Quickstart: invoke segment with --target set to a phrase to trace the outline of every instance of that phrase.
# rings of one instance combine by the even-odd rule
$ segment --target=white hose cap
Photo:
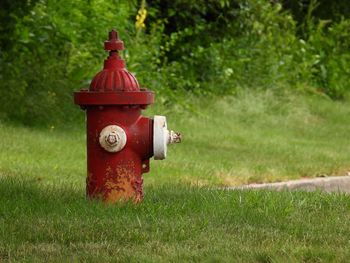
[[[116,125],[109,125],[102,129],[100,133],[99,140],[99,142],[102,148],[109,152],[118,152],[122,150],[125,146],[127,141],[127,137],[125,131],[120,127]]]
[[[167,152],[167,146],[168,144],[177,143],[181,142],[181,136],[180,134],[173,131],[168,131],[167,126],[166,117],[164,116],[155,115],[154,117],[153,132],[153,145],[154,159],[157,160],[162,160],[166,158]]]

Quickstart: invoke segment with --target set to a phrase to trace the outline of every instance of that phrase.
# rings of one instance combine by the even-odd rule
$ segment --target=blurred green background
[[[106,54],[103,50],[103,43],[110,28],[117,28],[127,49],[122,54],[127,63],[128,69],[135,74],[141,84],[155,91],[159,105],[194,111],[189,98],[234,95],[243,90],[259,91],[268,90],[279,93],[287,90],[293,93],[310,93],[336,100],[344,99],[349,88],[350,54],[350,5],[346,1],[308,0],[246,0],[188,1],[184,0],[160,1],[74,0],[37,0],[25,1],[3,0],[0,12],[0,120],[30,125],[51,127],[83,120],[83,114],[72,104],[72,91],[89,85],[92,78],[101,68]],[[145,13],[142,18],[136,18],[138,13]]]

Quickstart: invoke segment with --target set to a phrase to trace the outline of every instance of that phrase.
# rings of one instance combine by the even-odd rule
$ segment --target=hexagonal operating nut
[[[111,146],[114,146],[118,144],[120,140],[120,137],[117,132],[113,131],[105,137],[106,142]]]
[[[125,147],[127,140],[126,134],[124,130],[120,127],[116,125],[109,125],[102,129],[100,133],[99,140],[99,142],[102,148],[109,152],[116,152],[120,151]]]

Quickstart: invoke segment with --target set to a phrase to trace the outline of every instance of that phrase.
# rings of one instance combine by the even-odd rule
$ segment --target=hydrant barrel
[[[131,200],[137,203],[143,199],[143,181],[142,174],[149,171],[149,160],[155,153],[155,159],[164,159],[166,155],[167,144],[179,142],[182,137],[178,134],[167,130],[165,117],[157,116],[153,119],[141,116],[141,111],[154,102],[154,95],[152,91],[140,87],[136,79],[125,67],[125,63],[117,53],[124,48],[124,43],[120,40],[116,31],[112,30],[109,34],[109,38],[105,43],[105,48],[109,53],[109,57],[105,60],[103,70],[98,73],[91,82],[89,89],[83,89],[74,93],[74,102],[86,111],[87,147],[87,179],[86,192],[88,197],[101,199],[106,202],[117,202],[121,200]],[[163,119],[163,126],[159,127],[159,119]]]
[[[120,107],[89,107],[87,110],[87,147],[88,167],[87,192],[89,197],[100,198],[109,202],[115,202],[121,199],[132,199],[135,201],[141,201],[143,197],[142,185],[143,181],[142,177],[142,173],[147,172],[149,168],[149,159],[153,154],[151,145],[152,143],[152,120],[140,116],[141,111],[138,107],[133,109]],[[116,125],[122,128],[126,135],[127,141],[126,145],[119,152],[111,152],[102,147],[100,141],[101,131],[110,125]]]

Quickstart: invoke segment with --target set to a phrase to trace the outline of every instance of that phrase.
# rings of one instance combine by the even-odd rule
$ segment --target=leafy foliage
[[[130,12],[128,4],[117,1],[74,1],[64,0],[62,1],[38,1],[28,13],[22,17],[10,14],[16,22],[13,32],[8,34],[7,45],[2,45],[1,60],[0,80],[4,88],[0,89],[1,104],[0,109],[3,117],[19,120],[28,124],[37,122],[46,123],[65,118],[75,117],[67,113],[72,113],[71,91],[88,84],[91,77],[99,68],[104,55],[101,51],[101,39],[105,38],[106,33],[110,27],[117,25],[126,30],[128,25],[127,19]]]
[[[117,28],[127,47],[123,55],[127,61],[128,69],[136,74],[139,82],[156,91],[160,103],[188,105],[182,94],[217,95],[234,94],[241,89],[289,89],[311,92],[337,99],[343,98],[349,85],[350,55],[349,47],[350,41],[349,20],[345,11],[348,6],[338,1],[332,2],[329,13],[323,11],[328,8],[324,1],[271,1],[263,0],[207,1],[205,5],[199,2],[183,0],[165,1],[126,1],[122,0],[58,1],[39,0],[23,2],[5,1],[8,12],[1,11],[0,64],[0,81],[3,86],[0,90],[0,118],[16,120],[26,124],[40,123],[50,125],[56,122],[75,120],[80,113],[72,103],[72,91],[88,85],[94,75],[100,70],[105,55],[102,51],[102,43],[111,27]],[[142,13],[142,26],[135,28],[135,16]]]

